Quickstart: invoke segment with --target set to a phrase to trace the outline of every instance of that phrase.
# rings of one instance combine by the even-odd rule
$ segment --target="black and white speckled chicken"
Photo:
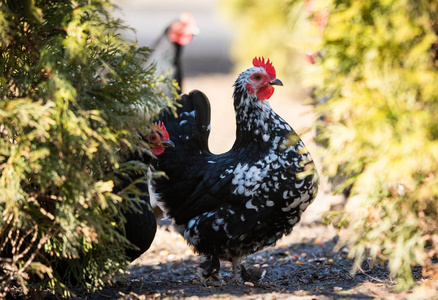
[[[137,171],[130,170],[125,172],[118,172],[117,175],[120,182],[113,188],[113,193],[118,194],[123,197],[127,197],[133,202],[134,206],[127,209],[123,214],[126,219],[125,228],[125,233],[126,237],[136,248],[130,248],[125,251],[131,262],[148,250],[156,234],[157,224],[151,205],[148,193],[147,169],[154,158],[143,150],[142,152],[130,152],[126,154],[125,163],[135,164],[142,163],[143,168],[138,168]],[[141,139],[147,144],[148,148],[155,156],[159,156],[164,152],[166,147],[173,147],[173,144],[164,125],[160,123],[152,124],[153,131],[146,135],[140,135]],[[134,194],[128,189],[130,185],[135,185],[138,192]]]
[[[318,186],[318,176],[312,159],[301,140],[291,127],[278,115],[272,109],[268,100],[274,92],[274,85],[283,85],[276,77],[276,73],[272,63],[261,58],[254,58],[252,67],[240,74],[234,85],[234,104],[236,116],[236,139],[230,151],[219,155],[213,154],[208,149],[208,138],[210,131],[210,102],[202,92],[194,91],[177,101],[182,105],[177,111],[177,118],[171,113],[163,113],[160,119],[166,126],[175,147],[168,150],[157,159],[157,168],[167,174],[168,178],[163,178],[157,181],[155,187],[156,194],[166,207],[168,215],[174,220],[175,228],[202,257],[198,274],[203,284],[209,279],[220,280],[220,260],[232,261],[233,273],[232,281],[239,281],[237,269],[241,259],[266,247],[275,244],[283,235],[291,233],[294,226],[300,219],[302,213],[315,198]]]

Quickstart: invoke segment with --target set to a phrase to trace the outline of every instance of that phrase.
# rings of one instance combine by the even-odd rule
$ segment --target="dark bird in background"
[[[176,80],[179,88],[178,93],[180,93],[182,88],[183,80],[182,64],[181,61],[183,47],[191,42],[193,36],[199,34],[199,29],[196,24],[195,20],[191,14],[186,12],[181,14],[178,20],[175,21],[167,27],[162,35],[158,39],[152,47],[154,51],[149,59],[149,62],[156,63],[157,71],[155,75],[162,75],[166,76],[170,73],[172,79]],[[173,98],[173,95],[168,95],[172,98]]]
[[[170,75],[171,79],[176,81],[177,85],[176,93],[181,94],[183,82],[182,59],[182,54],[184,46],[188,45],[192,40],[193,36],[197,35],[200,31],[192,14],[185,12],[180,15],[178,20],[173,21],[163,32],[152,47],[154,50],[148,60],[148,64],[156,64],[156,69],[155,76],[166,76]],[[160,207],[158,206],[155,198],[151,196],[150,201],[156,217],[158,219],[162,218],[163,213]],[[163,87],[164,93],[170,98],[174,98],[176,95],[167,87]],[[150,120],[148,114],[141,110],[139,117],[146,120]]]
[[[133,202],[134,207],[130,207],[123,213],[126,219],[125,228],[125,233],[126,237],[136,248],[130,248],[125,251],[131,262],[148,250],[155,236],[157,227],[157,223],[151,207],[150,198],[148,194],[148,182],[146,178],[147,172],[144,170],[123,172],[117,174],[120,181],[113,190],[113,193],[123,196],[123,193],[127,193],[127,197]],[[156,123],[152,125],[153,131],[147,135],[140,137],[146,142],[150,149],[149,149],[155,156],[159,156],[164,152],[166,147],[172,147],[173,144],[164,125],[160,123]],[[151,155],[145,152],[140,153],[136,152],[134,153],[130,152],[126,157],[125,162],[135,163],[141,162],[148,166],[152,162],[153,158]],[[136,195],[123,190],[133,183],[140,193]]]
[[[282,85],[271,62],[260,58],[254,58],[252,67],[240,74],[234,85],[234,105],[236,116],[236,141],[229,152],[217,155],[210,152],[208,145],[208,138],[210,131],[210,102],[203,93],[195,90],[176,101],[182,106],[177,109],[177,119],[172,113],[164,112],[159,118],[166,126],[175,147],[167,149],[156,161],[157,170],[164,171],[169,178],[159,178],[154,185],[157,198],[163,202],[168,214],[174,221],[175,228],[202,257],[198,274],[203,284],[209,279],[220,280],[220,260],[232,261],[233,273],[232,281],[239,281],[237,270],[241,259],[266,247],[275,244],[283,235],[291,233],[294,226],[300,219],[302,213],[315,198],[318,187],[318,177],[313,160],[298,135],[271,107],[268,100],[273,94],[275,85]]]
[[[129,207],[123,213],[126,220],[125,226],[125,236],[136,248],[127,248],[125,253],[132,262],[149,248],[155,236],[157,225],[155,218],[150,207],[150,200],[147,191],[148,183],[145,177],[147,174],[147,168],[153,160],[153,156],[147,152],[151,152],[156,156],[162,154],[167,146],[172,148],[173,144],[169,139],[168,133],[163,123],[152,124],[153,131],[146,135],[139,135],[139,139],[143,140],[147,148],[141,152],[123,151],[125,163],[143,163],[144,168],[137,168],[138,171],[129,170],[124,172],[119,170],[116,175],[118,180],[114,180],[116,184],[112,193],[117,194],[123,198],[127,197],[135,204]],[[68,282],[68,286],[77,286],[87,281],[85,268],[76,269],[72,272],[72,266],[76,265],[76,261],[82,262],[88,258],[79,257],[73,258],[57,259],[52,266],[54,272],[58,273],[64,282]],[[130,193],[127,188],[133,183],[140,192],[137,194]]]

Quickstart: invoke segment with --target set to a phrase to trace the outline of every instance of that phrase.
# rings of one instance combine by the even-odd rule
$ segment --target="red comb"
[[[272,63],[269,59],[265,62],[264,56],[259,58],[255,57],[253,60],[253,65],[256,67],[263,67],[270,76],[275,78],[276,76],[276,72],[274,67]]]
[[[161,134],[164,138],[169,139],[169,135],[167,130],[164,124],[160,121],[159,121],[152,124],[152,128],[156,131],[161,133]]]

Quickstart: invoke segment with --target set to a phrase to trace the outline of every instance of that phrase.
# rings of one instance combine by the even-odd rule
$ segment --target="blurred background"
[[[215,0],[210,1],[194,0],[183,1],[173,0],[118,0],[114,2],[120,9],[115,11],[115,15],[126,21],[126,24],[135,29],[136,33],[128,32],[124,33],[130,38],[137,41],[140,46],[152,46],[157,39],[172,22],[178,19],[181,13],[186,12],[190,12],[194,17],[200,30],[200,35],[194,38],[191,43],[185,46],[183,54],[183,62],[184,74],[191,77],[211,73],[220,73],[225,74],[230,72],[232,68],[232,63],[230,57],[230,51],[233,32],[233,26],[227,21],[225,17],[220,11],[219,1]]]

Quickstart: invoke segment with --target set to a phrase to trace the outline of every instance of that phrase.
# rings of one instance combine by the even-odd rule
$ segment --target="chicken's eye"
[[[255,74],[254,77],[254,79],[259,80],[261,79],[261,75],[259,74]]]
[[[151,134],[150,133],[148,140],[152,143],[153,143],[157,142],[158,138],[158,135],[155,133]]]

